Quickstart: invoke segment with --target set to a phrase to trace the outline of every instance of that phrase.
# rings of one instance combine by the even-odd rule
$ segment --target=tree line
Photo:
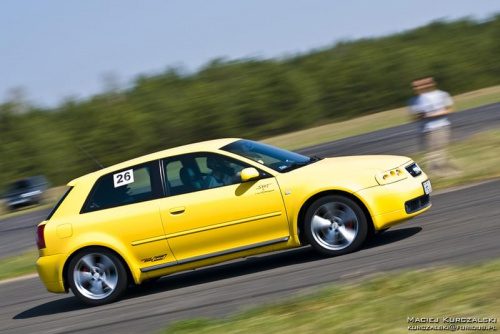
[[[329,122],[341,120],[405,105],[412,95],[410,81],[427,76],[434,76],[440,88],[455,94],[500,84],[500,14],[482,22],[469,19],[453,21],[437,21],[419,28],[388,36],[350,41],[341,41],[329,47],[279,59],[245,59],[235,60],[215,59],[196,72],[188,74],[177,68],[170,68],[162,73],[138,76],[130,88],[119,90],[111,89],[83,100],[68,99],[55,108],[23,107],[21,101],[11,100],[0,105],[0,186],[21,177],[44,174],[55,184],[64,184],[73,178],[100,168],[84,152],[90,154],[105,166],[148,153],[188,143],[220,137],[243,137],[256,140]]]

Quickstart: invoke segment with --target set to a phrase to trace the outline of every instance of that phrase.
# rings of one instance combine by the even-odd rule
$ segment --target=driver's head
[[[230,167],[229,166],[228,162],[222,159],[215,156],[208,156],[207,159],[207,167],[213,171],[218,171],[220,172],[227,173]]]
[[[221,169],[223,166],[221,162],[217,157],[213,156],[208,156],[207,161],[207,167],[212,170],[221,170]]]

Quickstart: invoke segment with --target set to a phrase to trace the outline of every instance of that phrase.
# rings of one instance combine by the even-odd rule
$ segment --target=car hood
[[[326,158],[316,162],[277,176],[280,184],[285,189],[294,189],[302,185],[300,192],[309,193],[335,188],[353,193],[363,189],[379,185],[376,179],[377,173],[382,172],[405,165],[411,161],[409,157],[393,156],[379,156],[357,156]]]
[[[315,165],[323,167],[327,165],[329,168],[340,169],[365,169],[379,172],[383,172],[403,165],[411,161],[411,159],[403,156],[381,155],[367,155],[365,156],[354,156],[342,157],[326,158],[310,166],[312,167]]]

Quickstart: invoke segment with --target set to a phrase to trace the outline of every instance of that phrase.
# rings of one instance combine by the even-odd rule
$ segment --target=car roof
[[[101,176],[117,170],[120,170],[132,166],[172,156],[194,152],[205,151],[216,151],[226,145],[235,141],[240,140],[240,138],[224,138],[222,139],[218,139],[189,144],[168,149],[145,155],[110,166],[88,174],[84,175],[73,180],[68,183],[68,186],[73,186],[79,182],[90,178],[95,179]]]

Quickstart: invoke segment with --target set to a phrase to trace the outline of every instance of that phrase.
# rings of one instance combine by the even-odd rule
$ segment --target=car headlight
[[[383,172],[382,172],[376,174],[376,179],[380,186],[381,185],[382,185],[396,182],[407,178],[407,174],[404,172],[403,168],[396,168]]]
[[[416,177],[423,173],[422,172],[422,171],[418,164],[415,162],[405,167],[405,169],[414,177]]]

